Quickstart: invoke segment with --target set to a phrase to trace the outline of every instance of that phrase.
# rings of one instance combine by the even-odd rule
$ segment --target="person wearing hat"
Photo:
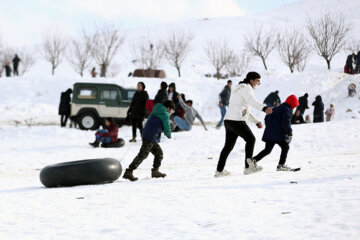
[[[287,156],[289,149],[289,143],[291,142],[292,136],[291,120],[292,118],[293,109],[299,105],[299,101],[295,95],[292,95],[287,98],[285,102],[278,107],[274,108],[272,114],[267,115],[265,118],[265,129],[262,140],[265,142],[265,149],[253,158],[257,162],[266,156],[270,154],[275,144],[279,145],[281,148],[281,153],[279,162],[277,166],[277,171],[289,171],[293,169],[285,165]]]
[[[279,94],[279,92],[277,89],[275,92],[271,92],[265,99],[264,102],[268,107],[272,107],[280,105],[281,101],[281,100],[278,94]]]
[[[147,101],[149,98],[147,91],[145,91],[145,85],[142,81],[137,84],[137,90],[133,97],[130,107],[128,111],[128,114],[131,120],[132,126],[132,132],[133,138],[128,141],[132,142],[136,142],[136,135],[137,127],[140,131],[141,135],[142,135],[143,129],[143,121],[145,116],[146,110],[145,106]]]
[[[161,82],[160,87],[160,88],[157,93],[154,99],[154,104],[160,103],[164,103],[167,99],[168,101],[167,88],[168,86],[166,82]]]
[[[233,87],[228,110],[226,114],[224,123],[226,132],[225,143],[220,155],[215,174],[215,177],[222,177],[230,174],[228,171],[224,170],[227,158],[232,150],[239,136],[244,139],[246,143],[245,148],[245,169],[244,174],[248,174],[254,172],[261,171],[261,168],[257,168],[256,163],[252,158],[256,139],[251,130],[247,124],[247,120],[255,123],[258,128],[262,128],[262,123],[251,113],[250,108],[251,107],[269,114],[272,112],[272,108],[266,106],[255,98],[254,91],[260,84],[261,75],[256,72],[249,72],[244,80],[240,82],[237,86]]]

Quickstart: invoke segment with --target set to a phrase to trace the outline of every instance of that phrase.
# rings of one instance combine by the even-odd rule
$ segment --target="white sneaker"
[[[277,167],[277,171],[292,171],[292,168],[289,167],[285,165],[278,165]]]
[[[224,170],[222,172],[216,171],[214,176],[215,178],[227,176],[231,175],[232,174],[228,171]]]
[[[254,171],[254,169],[250,167],[248,168],[244,168],[244,174],[247,175],[252,173],[259,172],[263,170],[263,167],[259,166],[258,165]]]

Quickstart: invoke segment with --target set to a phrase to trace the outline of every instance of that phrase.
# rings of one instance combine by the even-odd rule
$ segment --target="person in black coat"
[[[143,121],[146,113],[146,109],[145,107],[146,103],[149,98],[147,91],[145,91],[145,85],[142,81],[137,84],[137,90],[133,97],[128,113],[130,116],[131,121],[132,125],[132,132],[133,138],[129,141],[132,142],[136,142],[136,129],[139,128],[141,135],[143,131]]]
[[[324,105],[322,101],[322,99],[320,95],[318,95],[312,105],[314,106],[314,114],[313,121],[314,123],[319,122],[324,122]]]
[[[167,88],[168,86],[166,82],[161,82],[160,87],[160,91],[159,89],[154,99],[154,104],[161,103],[161,104],[163,103],[167,100],[168,100]]]
[[[291,120],[291,124],[300,124],[305,123],[303,116],[302,117],[299,110],[297,110],[293,116]]]
[[[175,105],[175,109],[174,114],[170,117],[172,118],[179,115],[182,109],[180,109],[181,107],[179,103],[178,97],[179,93],[176,90],[176,84],[173,82],[169,84],[168,91],[168,100],[169,100],[173,101]]]
[[[11,77],[11,72],[12,72],[10,64],[10,62],[6,62],[8,63],[5,65],[5,73],[6,77]]]
[[[270,154],[276,143],[281,147],[281,153],[279,162],[277,167],[277,171],[288,171],[292,169],[285,165],[286,160],[289,149],[289,143],[291,142],[292,134],[291,122],[292,116],[292,109],[299,105],[299,101],[295,95],[290,95],[284,103],[277,107],[273,108],[273,112],[265,117],[265,129],[262,140],[266,143],[265,145],[265,149],[261,151],[258,155],[253,158],[256,162],[260,161],[261,159]]]
[[[353,66],[353,62],[355,62],[355,55],[353,52],[350,56],[349,54],[348,57],[347,56],[345,67],[344,72],[347,73],[353,74],[354,72]]]
[[[268,107],[272,107],[280,105],[281,101],[281,100],[278,94],[279,94],[279,92],[277,89],[275,92],[271,92],[265,99],[264,102]]]
[[[356,63],[355,72],[356,74],[360,73],[360,51],[359,51],[356,56]]]
[[[70,105],[71,99],[70,94],[72,93],[72,89],[69,88],[64,92],[61,93],[61,95],[59,107],[59,115],[61,115],[61,127],[65,127],[66,125],[66,123],[71,113],[71,103]]]
[[[304,96],[300,97],[299,100],[299,105],[296,110],[296,111],[299,110],[301,115],[302,116],[303,116],[306,109],[309,109],[308,102],[308,93],[305,93]]]
[[[21,60],[16,53],[12,61],[13,63],[13,68],[14,76],[18,76],[19,75],[18,72],[18,67],[19,63]]]
[[[226,113],[227,109],[225,108],[229,106],[229,103],[231,94],[232,80],[228,80],[227,83],[220,94],[219,95],[219,106],[221,115],[221,119],[220,120],[216,126],[217,129],[220,129],[223,123]]]

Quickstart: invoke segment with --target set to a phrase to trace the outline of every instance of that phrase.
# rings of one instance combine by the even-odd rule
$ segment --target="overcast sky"
[[[202,18],[207,18],[223,16],[240,16],[260,13],[289,3],[297,2],[300,0],[128,0],[130,1],[122,0],[0,0],[0,36],[1,42],[6,45],[19,46],[29,43],[39,42],[41,39],[41,32],[55,26],[65,30],[69,34],[73,34],[85,24],[95,21],[109,21],[121,24],[122,28],[129,29],[161,23],[170,23]]]

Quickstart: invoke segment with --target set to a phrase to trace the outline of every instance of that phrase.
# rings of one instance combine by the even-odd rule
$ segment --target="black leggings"
[[[244,139],[246,143],[245,148],[245,167],[247,168],[249,167],[246,161],[247,158],[252,158],[254,149],[255,141],[256,141],[255,137],[248,126],[245,121],[239,121],[225,120],[224,123],[226,131],[226,137],[225,144],[222,150],[220,155],[219,160],[217,167],[217,171],[222,172],[225,166],[226,161],[235,144],[237,139],[239,136]]]
[[[132,130],[133,138],[136,138],[136,131],[138,127],[142,136],[143,128],[143,119],[132,119]]]
[[[256,156],[254,158],[257,162],[259,161],[266,156],[270,154],[275,144],[278,144],[281,148],[281,153],[279,163],[279,165],[281,165],[285,164],[287,156],[289,149],[289,144],[286,142],[266,142],[265,149],[263,150]]]

